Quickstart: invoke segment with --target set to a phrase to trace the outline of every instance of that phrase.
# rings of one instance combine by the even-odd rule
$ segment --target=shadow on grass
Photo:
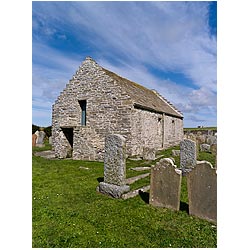
[[[149,204],[149,193],[148,192],[144,192],[140,190],[139,193],[139,194],[141,198],[145,203]]]
[[[189,215],[189,205],[185,202],[180,201],[180,211],[186,211]]]
[[[97,180],[99,183],[104,181],[104,177],[98,177]]]
[[[147,192],[139,191],[139,194],[141,198],[145,203],[149,204],[149,193]],[[189,205],[185,202],[180,201],[180,211],[184,211],[188,213],[189,215]]]

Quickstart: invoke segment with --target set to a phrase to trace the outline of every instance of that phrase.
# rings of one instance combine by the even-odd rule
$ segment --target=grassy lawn
[[[217,229],[215,225],[204,220],[188,215],[186,178],[183,177],[181,199],[181,210],[177,212],[168,209],[152,207],[148,203],[149,192],[127,200],[112,199],[95,191],[98,184],[103,178],[103,163],[97,162],[78,161],[69,159],[59,160],[49,160],[39,157],[33,156],[33,180],[32,184],[33,200],[33,210],[32,214],[33,224],[33,235],[32,246],[35,248],[69,248],[126,247],[135,248],[139,247],[148,248],[166,248],[171,247],[178,248],[182,247],[193,248],[200,247],[213,248],[217,247]],[[131,167],[144,166],[151,166],[154,162],[147,161],[137,161],[127,160],[127,177],[131,177],[139,174],[145,173],[148,171],[138,172],[130,170]],[[145,178],[137,183],[131,185],[132,189],[149,184],[149,178]],[[171,156],[171,149],[160,152],[165,157]],[[201,158],[211,157],[211,153],[200,156]],[[34,149],[34,151],[49,149],[48,145],[42,149]],[[176,164],[178,165],[180,160],[176,157]]]
[[[217,127],[205,127],[201,128],[184,128],[184,131],[195,131],[210,130],[216,130],[217,132]]]

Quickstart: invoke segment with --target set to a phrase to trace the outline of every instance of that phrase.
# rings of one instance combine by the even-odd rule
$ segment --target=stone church
[[[179,144],[183,137],[183,115],[169,102],[154,90],[150,90],[136,83],[121,77],[97,64],[92,58],[87,57],[69,82],[59,96],[52,107],[52,146],[55,151],[56,157],[61,158],[72,157],[73,159],[96,160],[103,160],[105,137],[110,134],[120,134],[126,138],[126,148],[128,156],[137,155],[142,155],[143,148],[152,148],[159,150],[167,148],[171,146]]]

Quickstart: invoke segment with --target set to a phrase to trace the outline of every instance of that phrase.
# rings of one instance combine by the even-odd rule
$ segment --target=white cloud
[[[66,38],[65,31],[69,31],[83,44],[89,44],[92,49],[93,55],[101,65],[122,76],[142,84],[151,89],[156,89],[173,103],[182,111],[188,114],[198,116],[197,112],[204,112],[206,108],[214,118],[216,112],[216,89],[217,85],[216,64],[217,45],[216,39],[209,34],[208,19],[208,2],[202,2],[71,2],[61,3],[53,2],[48,3],[39,3],[39,11],[33,11],[36,17],[33,26],[34,32],[39,29],[38,20],[43,23],[44,30],[43,34],[51,35],[56,32],[62,35],[62,39]],[[35,63],[34,71],[37,77],[33,83],[34,94],[52,100],[65,85],[75,72],[80,64],[80,55],[72,54],[64,54],[37,41],[33,45],[33,53],[38,63],[47,61],[49,65],[46,69]],[[170,71],[181,72],[196,86],[195,90],[189,87],[175,83],[166,79],[162,79],[148,71],[151,66],[164,71]]]

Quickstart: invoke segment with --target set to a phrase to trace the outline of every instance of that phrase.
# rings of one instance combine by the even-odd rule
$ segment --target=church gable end
[[[182,134],[181,126],[183,116],[175,109],[153,92],[138,84],[134,83],[111,72],[101,67],[91,58],[87,57],[60,95],[53,106],[52,115],[52,145],[55,151],[56,156],[60,158],[71,157],[74,159],[103,160],[104,144],[105,137],[109,134],[120,134],[125,137],[128,155],[141,154],[144,146],[154,147],[160,149],[172,143],[166,143],[166,124],[165,120],[168,115],[176,119],[175,124],[180,124],[174,131],[179,135],[172,139],[177,143]],[[169,135],[168,139],[172,140]]]

